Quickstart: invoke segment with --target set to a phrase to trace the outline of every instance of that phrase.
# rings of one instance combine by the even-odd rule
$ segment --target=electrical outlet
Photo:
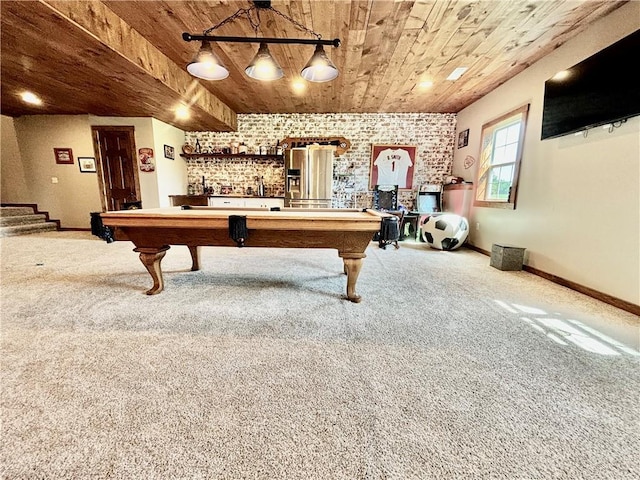
[[[51,177],[51,180],[52,184],[57,184],[58,182],[58,177]]]

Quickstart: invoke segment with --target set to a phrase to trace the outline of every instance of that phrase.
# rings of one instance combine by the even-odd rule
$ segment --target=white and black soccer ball
[[[446,213],[442,214],[434,215],[429,216],[421,226],[423,240],[433,248],[447,251],[456,249],[463,245],[468,236],[469,226],[467,219],[459,215],[453,214]]]

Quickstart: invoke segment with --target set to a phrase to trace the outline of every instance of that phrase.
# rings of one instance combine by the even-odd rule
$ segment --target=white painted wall
[[[516,210],[472,207],[470,217],[471,231],[470,240],[473,245],[489,252],[493,243],[508,243],[526,248],[525,263],[535,268],[635,304],[640,304],[640,117],[633,118],[611,133],[599,128],[590,130],[587,137],[573,135],[540,141],[543,102],[544,82],[559,70],[568,68],[640,28],[640,2],[631,2],[616,11],[503,85],[459,113],[457,132],[470,128],[469,146],[454,151],[453,174],[475,182],[477,162],[468,170],[464,168],[464,159],[468,154],[478,160],[481,127],[484,123],[526,103],[531,103],[523,153]],[[615,88],[615,79],[611,80],[611,88]]]
[[[180,155],[182,152],[182,147],[185,142],[185,132],[173,126],[152,118],[152,126],[154,134],[155,144],[154,151],[157,152],[156,158],[159,206],[162,207],[172,206],[168,195],[181,194],[186,194],[188,182],[187,177],[187,163]],[[168,145],[173,147],[175,156],[174,161],[164,157],[164,145]]]
[[[14,118],[16,139],[20,147],[21,157],[28,190],[25,203],[36,203],[40,210],[48,211],[51,219],[60,219],[62,227],[79,228],[90,228],[90,211],[101,211],[97,173],[80,173],[77,157],[94,157],[90,126],[87,115],[71,116],[61,116],[39,115]],[[75,164],[56,164],[53,148],[71,148]],[[23,201],[7,197],[5,201],[18,202]]]
[[[1,138],[0,143],[1,147],[0,152],[0,202],[27,203],[35,203],[31,198],[28,186],[27,177],[19,148],[13,120],[13,118],[5,116],[0,116],[0,132]]]

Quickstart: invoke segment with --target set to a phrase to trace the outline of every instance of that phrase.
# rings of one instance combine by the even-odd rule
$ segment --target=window
[[[474,206],[515,209],[515,204],[520,164],[527,116],[529,106],[528,104],[482,126],[481,150],[476,183],[477,187]]]

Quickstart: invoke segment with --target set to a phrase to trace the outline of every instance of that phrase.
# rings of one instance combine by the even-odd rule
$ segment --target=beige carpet
[[[344,301],[345,279],[337,252],[326,250],[203,248],[200,272],[191,272],[187,247],[172,247],[163,261],[166,289],[159,296],[145,296],[152,281],[128,242],[108,244],[87,233],[56,232],[1,239],[1,474],[4,479],[614,479],[640,479],[640,369],[638,317],[523,272],[502,272],[489,266],[489,258],[467,249],[442,253],[419,243],[402,243],[399,251],[370,244],[358,284],[362,304]]]

